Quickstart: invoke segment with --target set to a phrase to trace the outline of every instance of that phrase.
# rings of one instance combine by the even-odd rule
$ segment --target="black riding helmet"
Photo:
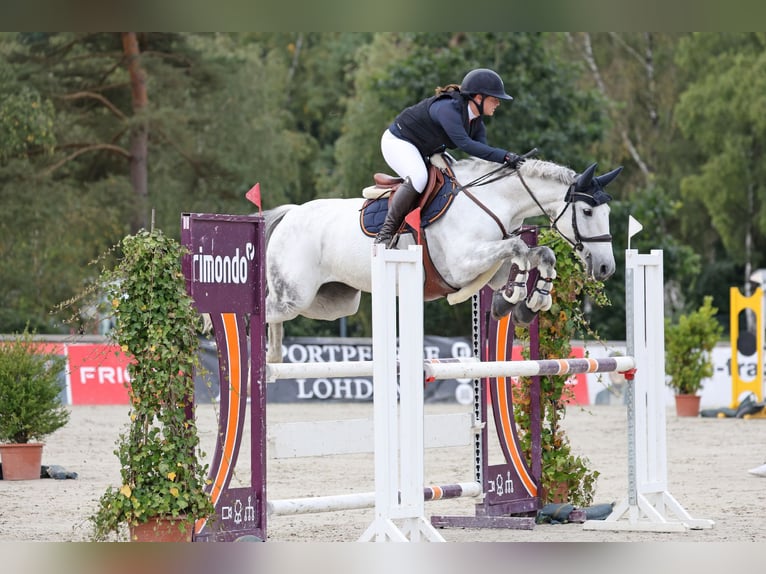
[[[484,68],[479,68],[470,71],[466,74],[461,83],[460,88],[461,93],[468,95],[480,94],[488,96],[492,96],[502,100],[513,100],[512,96],[506,93],[503,81],[497,73],[490,69]]]

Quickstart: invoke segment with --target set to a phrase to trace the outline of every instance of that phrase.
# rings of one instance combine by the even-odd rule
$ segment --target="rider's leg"
[[[375,239],[375,243],[388,243],[401,225],[405,217],[419,197],[419,193],[415,189],[411,183],[410,179],[406,178],[392,196],[388,206],[388,211],[384,222]]]
[[[396,137],[390,131],[386,130],[381,139],[381,150],[385,160],[394,171],[405,180],[393,195],[389,205],[387,216],[375,239],[376,243],[389,242],[400,226],[407,214],[414,205],[427,184],[428,174],[425,163],[418,149],[411,143]]]

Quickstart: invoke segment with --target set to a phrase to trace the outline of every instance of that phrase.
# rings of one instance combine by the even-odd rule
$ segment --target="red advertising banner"
[[[566,403],[577,405],[590,405],[587,376],[583,373],[579,373],[571,376],[567,382],[572,395],[572,398]],[[582,347],[572,347],[570,355],[570,358],[585,358],[585,349]]]
[[[130,382],[127,367],[131,358],[121,352],[119,346],[91,344],[93,345],[68,345],[70,377],[71,400],[73,405],[116,404],[129,404],[128,393],[125,384]]]

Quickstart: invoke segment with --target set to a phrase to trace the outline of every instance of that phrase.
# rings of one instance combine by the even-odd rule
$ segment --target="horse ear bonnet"
[[[605,192],[603,188],[616,178],[624,167],[621,166],[607,173],[597,177],[593,177],[597,164],[594,163],[590,166],[580,175],[575,183],[569,188],[565,197],[565,201],[569,202],[578,201],[584,201],[593,207],[607,203],[613,199],[611,195]]]

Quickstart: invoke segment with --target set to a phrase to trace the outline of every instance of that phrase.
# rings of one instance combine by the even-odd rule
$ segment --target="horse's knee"
[[[531,267],[535,267],[539,270],[541,277],[548,279],[554,279],[556,275],[555,269],[556,261],[556,256],[552,249],[546,246],[539,246],[530,251],[530,258]]]

